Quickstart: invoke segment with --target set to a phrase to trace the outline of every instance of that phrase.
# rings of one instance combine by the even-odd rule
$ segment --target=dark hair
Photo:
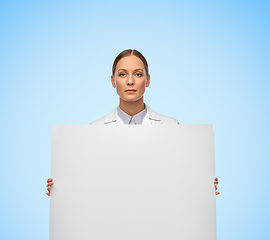
[[[115,59],[113,64],[112,71],[112,75],[114,76],[116,68],[117,63],[123,58],[129,56],[133,55],[139,58],[140,58],[140,59],[143,63],[146,71],[146,75],[147,77],[149,73],[148,72],[148,65],[147,61],[143,55],[138,51],[134,49],[135,50],[129,49],[122,51]]]

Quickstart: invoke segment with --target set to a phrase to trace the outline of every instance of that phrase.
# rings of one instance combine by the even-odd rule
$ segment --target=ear
[[[113,75],[111,75],[111,82],[113,87],[115,88],[116,87],[115,82]]]
[[[150,84],[150,75],[149,73],[147,79],[146,83],[146,87],[148,87]]]

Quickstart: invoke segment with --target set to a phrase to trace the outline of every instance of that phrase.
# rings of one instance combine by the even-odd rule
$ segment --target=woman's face
[[[140,99],[143,95],[145,91],[145,87],[148,87],[150,83],[150,75],[146,76],[145,68],[143,63],[137,56],[132,55],[123,58],[117,63],[115,72],[114,77],[112,75],[111,78],[112,84],[121,99],[128,102],[134,102]]]

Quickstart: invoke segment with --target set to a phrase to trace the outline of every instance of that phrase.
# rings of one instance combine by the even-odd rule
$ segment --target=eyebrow
[[[143,71],[143,69],[139,68],[140,69],[136,69],[133,71],[138,71],[139,70]],[[125,69],[118,69],[118,71],[123,70],[124,71],[128,71]]]

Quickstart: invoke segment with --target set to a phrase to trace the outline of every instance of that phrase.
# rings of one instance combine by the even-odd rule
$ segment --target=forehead
[[[121,59],[120,59],[116,66],[117,71],[119,69],[125,69],[129,70],[141,68],[144,69],[144,65],[140,58],[137,57],[133,55],[125,57]]]

